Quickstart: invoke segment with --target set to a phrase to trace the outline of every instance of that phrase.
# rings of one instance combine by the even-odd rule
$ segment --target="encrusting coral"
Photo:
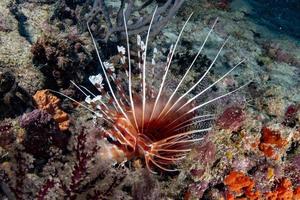
[[[275,155],[275,148],[279,149],[283,147],[287,144],[287,141],[284,139],[282,139],[280,133],[272,130],[266,127],[263,127],[261,133],[262,135],[260,139],[259,149],[268,157],[274,157],[277,159],[279,159],[279,157]]]
[[[260,194],[257,192],[254,193],[253,191],[255,184],[255,182],[249,177],[245,175],[241,172],[232,171],[224,180],[224,184],[228,187],[229,191],[234,193],[238,195],[237,196],[244,194],[249,198],[250,197],[253,199],[258,199]],[[233,195],[229,193],[228,195],[227,193],[227,199],[233,199]]]
[[[47,90],[39,90],[41,91],[37,91],[35,95],[33,97],[38,108],[46,111],[53,116],[53,118],[59,125],[60,130],[63,131],[67,130],[69,127],[69,123],[70,123],[68,114],[63,111],[60,107],[60,99],[55,96],[52,94]]]
[[[228,189],[226,196],[227,200],[243,199],[256,200],[264,199],[269,200],[280,200],[278,199],[287,200],[296,200],[300,199],[300,186],[293,188],[292,184],[290,180],[286,178],[279,180],[275,188],[270,191],[264,193],[255,189],[256,184],[255,181],[248,176],[241,172],[232,171],[225,177],[224,182]]]

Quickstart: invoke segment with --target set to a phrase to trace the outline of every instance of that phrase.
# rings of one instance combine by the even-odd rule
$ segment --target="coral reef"
[[[123,180],[126,175],[126,170],[112,167],[112,161],[101,156],[104,148],[109,146],[106,141],[95,142],[96,132],[87,134],[87,129],[82,127],[77,129],[79,133],[73,136],[70,141],[69,153],[65,154],[61,154],[59,150],[54,147],[48,148],[49,154],[51,151],[51,158],[46,161],[38,174],[32,174],[33,166],[39,165],[30,153],[34,153],[36,158],[40,153],[45,156],[43,151],[50,145],[43,142],[49,141],[49,137],[53,137],[53,144],[55,136],[61,135],[52,120],[52,127],[49,127],[49,123],[44,123],[51,120],[51,116],[44,111],[36,110],[23,116],[20,122],[23,127],[25,127],[27,136],[21,145],[17,147],[16,152],[8,157],[9,162],[5,162],[1,163],[0,172],[1,180],[5,181],[1,187],[7,197],[18,199],[31,199],[35,198],[40,199],[55,198],[82,199],[91,198],[96,199],[127,198],[127,194],[120,192],[112,192],[121,184],[123,184]],[[27,153],[22,151],[23,145],[26,151],[33,150]],[[31,147],[27,142],[30,142]]]
[[[1,0],[0,5],[0,199],[102,199],[180,199],[189,200],[252,199],[289,200],[300,199],[300,95],[299,78],[300,54],[299,41],[280,31],[281,35],[262,25],[270,21],[263,12],[262,18],[269,21],[261,21],[256,14],[262,12],[262,7],[257,10],[252,6],[261,1],[199,0],[145,0],[58,0]],[[206,135],[195,136],[195,140],[200,139],[183,160],[174,162],[174,157],[170,157],[169,169],[179,168],[179,172],[169,173],[157,169],[158,174],[149,174],[144,157],[135,155],[128,157],[125,152],[130,152],[130,146],[121,146],[124,141],[120,134],[115,137],[107,133],[113,125],[102,119],[95,119],[95,113],[90,113],[78,104],[52,94],[47,88],[61,92],[84,104],[84,94],[79,94],[71,79],[87,95],[98,92],[88,81],[90,74],[103,73],[99,66],[86,25],[88,21],[102,56],[110,63],[105,63],[114,82],[112,90],[118,92],[128,78],[127,56],[121,46],[126,39],[123,18],[124,10],[129,31],[132,64],[140,64],[139,52],[142,48],[134,42],[135,34],[145,35],[155,7],[158,6],[148,47],[158,49],[146,54],[153,56],[154,66],[148,62],[146,66],[147,79],[156,90],[165,71],[162,61],[170,56],[169,45],[175,42],[178,32],[190,14],[195,12],[184,32],[176,50],[164,90],[168,94],[173,91],[183,74],[193,61],[215,19],[219,18],[208,40],[178,93],[180,97],[209,69],[223,41],[231,36],[207,77],[188,97],[198,94],[204,88],[218,79],[243,58],[247,58],[246,62],[213,87],[209,93],[193,103],[204,102],[226,91],[231,91],[241,82],[253,80],[241,93],[219,102],[220,107],[214,105],[207,108],[203,114],[215,112],[213,127]],[[102,99],[85,98],[95,107],[93,100],[100,100],[111,107],[118,107],[107,94],[108,84],[103,80],[99,86]],[[132,69],[133,99],[142,91],[140,80],[141,69]],[[118,125],[127,127],[121,130],[123,134],[128,132],[128,124],[118,115]],[[137,142],[150,141],[150,135]],[[272,2],[272,7],[276,7],[280,2]],[[120,92],[128,94],[128,87]],[[276,23],[282,19],[272,18]]]
[[[299,119],[297,119],[297,112],[298,114],[300,107],[299,109],[299,105],[295,105],[293,104],[291,105],[290,105],[286,108],[283,124],[292,128],[295,127],[296,124]]]
[[[300,60],[292,53],[285,50],[281,48],[280,48],[279,44],[273,43],[267,43],[263,45],[266,52],[266,54],[274,60],[278,62],[284,62],[295,66],[300,67]]]
[[[12,30],[10,26],[9,25],[9,24],[3,15],[2,13],[0,16],[0,31],[3,32],[10,32]]]

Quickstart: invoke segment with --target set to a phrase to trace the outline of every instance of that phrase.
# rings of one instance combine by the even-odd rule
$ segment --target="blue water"
[[[239,0],[237,1],[240,5],[245,4],[250,7],[249,13],[245,13],[257,23],[268,28],[272,31],[291,36],[295,38],[300,39],[300,0]]]

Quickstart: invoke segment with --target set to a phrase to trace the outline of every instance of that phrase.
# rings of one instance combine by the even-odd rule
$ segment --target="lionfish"
[[[178,91],[200,54],[216,24],[218,19],[216,19],[203,42],[198,52],[171,94],[165,93],[167,75],[169,71],[175,51],[186,26],[192,15],[188,17],[181,30],[174,45],[171,45],[164,67],[162,79],[157,89],[148,85],[149,81],[146,80],[147,74],[147,67],[155,65],[155,57],[157,50],[154,49],[151,64],[147,64],[148,62],[147,56],[149,37],[151,29],[157,8],[156,7],[147,31],[145,42],[137,35],[137,65],[140,75],[140,92],[133,85],[133,62],[131,58],[129,39],[128,31],[124,13],[123,12],[124,25],[126,37],[127,48],[118,46],[120,58],[120,63],[124,66],[128,83],[128,87],[124,88],[114,71],[114,64],[102,61],[97,45],[88,23],[87,26],[99,60],[103,73],[89,77],[90,82],[104,95],[96,95],[91,92],[85,87],[77,85],[72,82],[86,97],[85,101],[88,105],[76,102],[96,115],[95,116],[101,118],[109,124],[110,128],[102,128],[106,135],[110,137],[117,146],[125,154],[127,159],[138,158],[143,159],[148,170],[154,174],[158,171],[171,172],[178,171],[174,166],[179,161],[185,158],[192,149],[192,147],[204,138],[205,133],[211,130],[211,126],[200,129],[201,123],[211,121],[215,118],[215,114],[199,114],[201,109],[205,106],[229,95],[239,90],[248,84],[248,83],[222,95],[212,98],[200,104],[195,104],[195,100],[209,90],[223,79],[237,67],[245,61],[241,61],[233,67],[226,73],[191,98],[187,98],[191,93],[204,79],[212,68],[225,45],[228,39],[225,40],[215,57],[205,72],[194,85],[189,88],[184,94],[178,96]],[[103,81],[105,81],[109,90],[105,92]],[[64,96],[74,101],[71,97]]]

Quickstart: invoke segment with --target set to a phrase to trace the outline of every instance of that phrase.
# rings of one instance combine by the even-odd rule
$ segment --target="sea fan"
[[[175,51],[181,36],[192,14],[189,17],[183,26],[175,43],[170,48],[164,68],[162,79],[157,90],[148,80],[146,80],[148,68],[156,65],[154,58],[156,55],[156,49],[154,49],[152,62],[148,64],[147,55],[147,49],[151,28],[157,7],[152,15],[152,19],[148,29],[145,42],[142,41],[139,35],[137,37],[137,54],[138,60],[136,63],[137,67],[140,71],[140,91],[134,86],[132,77],[133,71],[133,60],[131,60],[129,40],[126,22],[125,15],[123,14],[127,43],[127,49],[122,47],[118,47],[120,62],[126,70],[128,85],[126,89],[116,75],[113,63],[103,62],[97,48],[97,44],[88,25],[88,28],[100,62],[104,77],[100,74],[88,78],[94,86],[100,91],[101,95],[95,95],[86,88],[78,85],[72,82],[86,97],[85,101],[89,106],[78,103],[108,123],[109,127],[102,128],[106,135],[110,137],[117,147],[123,151],[128,159],[135,158],[144,158],[147,169],[155,174],[157,170],[169,172],[178,171],[173,166],[180,160],[185,158],[190,151],[193,145],[202,140],[205,133],[212,128],[200,124],[211,122],[214,118],[214,114],[200,114],[203,107],[231,94],[243,88],[246,84],[226,93],[210,99],[200,104],[195,104],[195,100],[206,92],[218,83],[244,61],[244,59],[217,80],[209,85],[191,98],[188,98],[193,90],[203,81],[215,63],[227,40],[223,44],[210,65],[198,81],[183,94],[179,96],[178,91],[199,56],[217,21],[217,19],[214,23],[197,54],[174,90],[169,94],[165,91],[167,77]],[[105,92],[103,81],[106,81],[109,91]],[[125,55],[127,50],[127,58]]]

